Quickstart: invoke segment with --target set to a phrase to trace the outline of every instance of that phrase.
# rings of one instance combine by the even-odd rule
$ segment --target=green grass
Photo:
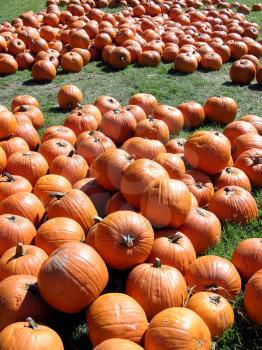
[[[33,81],[29,71],[18,72],[14,76],[0,77],[0,103],[10,107],[12,98],[19,94],[31,94],[39,100],[46,120],[45,126],[63,123],[67,114],[61,111],[57,106],[56,98],[59,87],[65,83],[73,83],[80,87],[84,94],[84,102],[92,103],[98,95],[110,95],[118,99],[122,104],[126,104],[132,94],[139,92],[153,93],[161,103],[165,103],[175,106],[183,101],[195,100],[202,104],[209,96],[220,95],[230,96],[238,102],[238,116],[246,114],[256,114],[261,116],[262,96],[262,89],[254,83],[248,86],[238,86],[231,83],[228,75],[230,63],[223,66],[219,72],[209,72],[198,71],[191,75],[184,75],[174,72],[171,64],[161,64],[155,68],[140,68],[133,65],[122,71],[114,71],[99,62],[93,62],[87,65],[79,74],[66,74],[60,70],[55,80],[48,84],[40,84]],[[262,329],[254,326],[247,320],[243,308],[243,294],[234,302],[236,320],[234,328],[214,343],[215,350],[238,350],[242,349],[255,350],[262,349]],[[250,237],[261,237],[262,217],[262,190],[254,190],[254,195],[260,209],[259,219],[245,226],[227,224],[223,225],[221,242],[208,253],[222,256],[230,259],[233,251],[240,240]],[[55,313],[50,324],[62,337],[66,350],[87,350],[92,348],[87,336],[84,313],[73,315],[67,315]],[[39,11],[45,7],[45,0],[0,0],[1,11],[0,16],[0,21],[11,20],[22,12],[29,10]],[[123,292],[127,273],[110,271],[110,284],[106,290]],[[253,12],[247,18],[262,25],[262,14]],[[222,130],[220,125],[205,125],[204,128],[212,128]],[[241,0],[250,6],[254,1],[248,0]],[[189,132],[185,131],[180,135],[188,136]]]

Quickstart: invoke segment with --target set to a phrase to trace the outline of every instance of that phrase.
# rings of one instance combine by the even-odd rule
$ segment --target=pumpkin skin
[[[57,96],[59,107],[64,110],[76,108],[78,104],[82,103],[83,96],[81,91],[77,86],[70,84],[66,84],[59,89],[58,96]]]
[[[245,173],[249,178],[254,186],[261,187],[262,185],[262,181],[261,177],[262,173],[262,149],[261,149],[252,148],[242,153],[241,154],[237,159],[235,163],[235,166],[245,172]]]
[[[232,258],[232,262],[240,274],[242,278],[246,281],[248,281],[250,277],[254,275],[258,270],[262,269],[262,238],[250,238],[244,240],[239,243],[234,251]],[[248,260],[248,265],[247,263]]]
[[[153,244],[154,234],[152,227],[149,221],[141,215],[130,211],[119,211],[108,215],[105,219],[98,223],[95,238],[95,245],[97,250],[107,264],[111,267],[120,270],[128,269],[140,263],[142,263],[148,258]]]
[[[74,146],[76,142],[76,136],[74,132],[70,129],[62,125],[57,125],[59,126],[51,126],[45,129],[42,136],[41,141],[41,143],[53,138],[57,138],[65,140],[72,144]]]
[[[62,176],[68,180],[72,185],[78,181],[86,177],[89,169],[89,167],[87,163],[83,157],[79,155],[75,154],[75,151],[71,151],[68,155],[61,155],[57,157],[51,162],[50,167],[50,174],[56,174]]]
[[[150,221],[153,226],[158,228],[169,227],[176,228],[184,222],[191,208],[191,198],[190,193],[186,185],[181,181],[165,178],[152,180],[145,189],[141,197],[140,206],[142,214]]]
[[[16,132],[16,119],[12,112],[3,110],[1,111],[0,112],[0,140],[5,139],[9,137]]]
[[[133,163],[133,157],[131,156],[125,151],[121,149],[111,149],[113,150],[108,150],[96,157],[92,163],[90,169],[90,176],[95,178],[99,185],[108,190],[108,191],[112,191],[119,190],[121,182],[122,177],[122,173],[126,170],[129,165]]]
[[[22,243],[18,243],[16,247],[13,247],[7,250],[2,256],[0,260],[0,281],[1,281],[8,277],[12,275],[32,275],[37,277],[41,266],[44,261],[48,258],[47,254],[41,249],[32,245],[23,245]]]
[[[63,344],[61,339],[57,333],[50,328],[42,325],[37,325],[30,317],[26,319],[30,322],[18,322],[11,324],[0,332],[0,350],[17,350],[21,349],[21,343],[16,340],[19,339],[23,339],[24,345],[25,343],[28,349],[33,348],[35,344],[38,344],[38,350],[45,350],[49,349],[64,350]]]
[[[153,160],[161,165],[168,173],[170,178],[172,179],[176,179],[181,180],[181,179],[185,174],[185,165],[181,157],[175,154],[169,153],[159,153]]]
[[[158,154],[165,153],[165,150],[166,151],[164,146],[160,141],[156,140],[152,140],[139,137],[133,137],[129,139],[122,145],[122,147],[121,148],[133,156],[134,156],[134,159],[142,159],[140,158],[152,159],[158,155]]]
[[[40,142],[40,140],[39,135],[37,131],[33,126],[32,124],[25,122],[17,122],[17,126],[14,135],[23,139],[26,141],[30,149],[30,150],[34,150],[39,146]]]
[[[200,316],[199,316],[193,311],[186,308],[178,307],[173,307],[162,311],[155,316],[151,321],[145,335],[145,349],[148,350],[193,350],[197,349],[206,350],[211,350],[211,337],[210,332],[207,326]]]
[[[215,177],[214,182],[215,185],[217,189],[219,189],[226,186],[237,186],[241,187],[250,192],[251,190],[251,185],[248,177],[245,172],[240,169],[233,167],[226,167],[226,168],[222,170],[222,172]]]
[[[48,164],[44,157],[40,153],[36,152],[28,151],[30,152],[17,152],[13,154],[8,158],[7,167],[7,171],[12,174],[23,176],[25,178],[30,182],[33,187],[38,179],[46,174],[48,170]]]
[[[47,303],[57,310],[68,313],[75,313],[82,310],[96,299],[105,287],[108,281],[108,272],[105,264],[97,252],[89,246],[78,242],[71,242],[63,244],[63,246],[55,250],[43,264],[38,275],[38,283],[40,294]]]
[[[3,177],[0,180],[0,202],[9,196],[16,193],[21,192],[30,192],[32,191],[32,187],[29,181],[24,178],[20,176],[15,175],[13,176],[8,173],[3,173]]]
[[[224,332],[232,327],[234,323],[234,312],[232,307],[226,299],[221,296],[214,293],[206,292],[200,292],[195,294],[190,298],[188,303],[186,307],[197,313],[204,321],[208,327],[210,331],[212,338],[217,336],[220,337]]]
[[[256,202],[252,195],[247,191],[240,187],[236,186],[228,186],[220,189],[216,192],[209,203],[209,210],[215,214],[220,220],[224,221],[228,221],[237,222],[243,224],[248,222],[254,219],[258,216],[258,210]]]
[[[244,306],[249,318],[255,323],[261,326],[262,324],[262,312],[261,314],[262,306],[262,269],[260,269],[250,278],[245,289],[244,300]]]
[[[170,134],[178,134],[182,129],[184,124],[184,120],[182,112],[177,108],[167,105],[158,105],[155,110],[153,115],[155,119],[157,119],[161,120],[167,124],[169,131]]]
[[[36,227],[40,224],[44,217],[45,213],[45,209],[43,205],[39,199],[33,194],[28,192],[19,192],[8,197],[0,203],[0,214],[5,214],[9,213],[22,216],[30,220]]]
[[[140,200],[143,192],[146,187],[151,181],[159,178],[164,177],[168,178],[169,176],[166,170],[162,166],[155,162],[151,160],[145,159],[136,160],[124,171],[122,179],[120,188],[123,195],[127,202],[131,204],[135,208],[140,208]]]
[[[14,97],[12,101],[11,106],[12,111],[13,111],[18,107],[21,105],[32,105],[36,107],[40,108],[39,102],[38,102],[36,98],[30,95],[19,95],[15,97]]]
[[[44,122],[44,117],[40,109],[37,107],[29,105],[20,105],[20,106],[15,108],[14,110],[14,114],[17,120],[19,120],[20,117],[27,116],[31,121],[36,130],[37,130],[43,126]]]
[[[140,305],[132,298],[126,294],[118,293],[109,293],[100,296],[93,302],[87,311],[86,315],[86,319],[89,331],[89,335],[93,346],[96,346],[107,339],[115,337],[121,337],[139,344],[142,343],[144,334],[148,326],[148,322],[144,311]]]
[[[240,155],[244,152],[249,150],[253,148],[260,149],[262,149],[262,137],[259,135],[251,133],[247,133],[249,134],[242,135],[236,138],[232,146],[232,156],[234,160],[235,160],[240,157]]]
[[[143,350],[143,348],[137,344],[129,340],[125,339],[116,338],[112,338],[107,340],[106,340],[101,343],[96,347],[95,346],[94,350],[116,350],[114,349],[123,350]]]
[[[161,260],[156,258],[153,264],[146,263],[138,265],[129,273],[126,285],[126,294],[135,299],[143,308],[147,316],[148,320],[150,320],[159,312],[169,307],[182,306],[187,297],[187,286],[181,273],[176,269],[170,266],[161,264]]]
[[[0,256],[6,251],[18,243],[21,242],[25,244],[30,244],[34,238],[36,234],[36,230],[32,222],[28,219],[21,216],[9,214],[0,215],[0,223],[1,227],[0,238]]]
[[[41,297],[37,285],[37,277],[30,275],[14,275],[7,278],[0,283],[0,293],[1,291],[0,302],[1,311],[0,320],[0,330],[15,322],[21,321],[26,318],[30,314],[35,319],[40,322],[46,322],[51,316],[51,310]]]
[[[2,147],[0,147],[0,173],[1,175],[4,170],[7,164],[7,159],[6,154]]]
[[[211,97],[205,102],[204,107],[205,114],[207,119],[224,124],[227,124],[231,122],[236,118],[237,112],[237,104],[232,98],[228,97]]]
[[[10,139],[5,141],[0,142],[0,147],[2,147],[8,160],[9,156],[16,152],[25,152],[29,151],[29,147],[25,140],[19,137],[14,137]],[[1,173],[1,168],[0,171]]]
[[[185,274],[185,278],[187,283],[190,288],[194,287],[192,292],[195,293],[202,291],[207,291],[214,292],[220,295],[229,300],[233,300],[239,293],[241,289],[241,279],[236,269],[233,264],[229,261],[221,257],[212,255],[207,255],[201,257],[197,259],[190,265]]]
[[[130,211],[135,211],[133,207],[126,201],[121,192],[116,192],[107,200],[105,210],[105,215],[108,215],[114,212],[119,211],[125,210]]]
[[[68,142],[62,139],[58,139],[54,138],[46,141],[39,146],[38,152],[43,155],[43,156],[46,160],[49,166],[50,166],[51,163],[57,156],[62,155],[66,155],[70,153],[70,152],[74,150],[74,147]]]
[[[186,142],[186,139],[182,138],[176,138],[171,140],[165,145],[166,151],[167,152],[175,154],[184,154],[184,146]]]
[[[155,235],[155,240],[151,251],[148,260],[150,263],[154,263],[155,259],[159,258],[164,265],[172,266],[178,270],[184,275],[186,271],[190,265],[196,258],[196,254],[193,246],[190,240],[182,233],[178,231],[169,229],[159,230]]]
[[[121,106],[119,102],[114,98],[109,96],[102,95],[102,96],[97,97],[95,101],[94,100],[94,105],[100,110],[102,117],[106,112],[116,110],[121,108]]]
[[[32,69],[32,76],[35,80],[40,82],[43,81],[52,81],[56,76],[56,68],[54,64],[48,60],[40,60],[33,64]]]
[[[94,223],[94,219],[97,215],[97,212],[92,202],[87,195],[80,190],[76,189],[73,189],[65,193],[53,193],[52,196],[55,199],[49,203],[48,210],[48,215],[49,219],[60,217],[67,217],[72,219],[78,222],[86,233]]]
[[[158,103],[156,99],[153,95],[144,93],[139,93],[134,95],[129,99],[128,104],[131,105],[137,105],[142,108],[145,112],[147,116],[152,115],[153,115],[158,105]]]
[[[206,252],[209,248],[214,246],[219,243],[221,235],[221,226],[220,222],[217,217],[213,213],[202,208],[196,208],[191,209],[183,225],[179,226],[179,231],[185,234],[190,240],[195,250],[197,255]]]
[[[190,128],[194,128],[199,126],[202,125],[205,119],[205,113],[203,107],[198,103],[194,101],[189,101],[191,102],[187,102],[179,104],[176,108],[180,110],[183,115],[184,125],[185,127]]]
[[[98,128],[98,124],[97,120],[94,116],[87,112],[86,113],[84,109],[80,110],[72,111],[64,121],[64,125],[72,130],[73,130],[76,135],[77,136],[86,131],[96,130]]]
[[[184,155],[186,160],[192,167],[207,173],[208,174],[215,174],[221,171],[226,167],[229,161],[231,154],[231,148],[230,143],[224,135],[216,131],[197,131],[192,134],[185,144],[184,149]]]
[[[240,121],[244,121],[248,122],[253,125],[256,129],[258,133],[258,134],[262,136],[262,118],[259,117],[255,115],[245,115],[240,118]]]
[[[169,130],[167,125],[162,120],[158,119],[154,119],[154,118],[150,116],[146,119],[141,121],[136,125],[135,132],[135,136],[150,139],[157,140],[165,144],[169,141]]]
[[[234,143],[235,139],[239,136],[249,133],[253,133],[257,134],[258,133],[256,128],[251,123],[243,121],[244,120],[239,120],[229,123],[224,129],[223,134],[228,138],[232,145]]]
[[[76,221],[69,218],[61,217],[57,217],[59,218],[54,218],[47,221],[41,225],[37,231],[35,238],[35,245],[43,250],[49,255],[56,249],[61,247],[63,244],[74,241],[79,242],[85,242],[85,235],[84,231],[80,225]]]

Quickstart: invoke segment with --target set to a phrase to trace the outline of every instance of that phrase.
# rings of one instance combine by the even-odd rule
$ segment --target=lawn
[[[229,74],[230,63],[224,65],[220,71],[207,73],[203,71],[198,71],[191,75],[184,75],[174,72],[171,64],[161,64],[156,68],[139,68],[135,66],[130,66],[122,71],[114,71],[105,66],[100,62],[91,62],[78,74],[66,74],[60,70],[54,81],[48,84],[35,83],[32,79],[29,71],[18,72],[14,76],[0,77],[0,103],[9,106],[13,96],[20,94],[30,94],[34,96],[40,101],[42,110],[45,116],[45,128],[49,125],[62,124],[66,115],[57,106],[56,98],[59,87],[65,83],[72,83],[78,86],[84,92],[84,102],[92,103],[98,95],[110,95],[118,99],[122,104],[126,104],[131,95],[138,92],[147,92],[155,95],[159,102],[175,106],[183,101],[195,100],[201,104],[210,96],[219,95],[230,96],[236,100],[239,108],[238,116],[246,114],[256,114],[261,116],[262,96],[262,88],[254,83],[248,86],[241,87],[230,83]],[[251,325],[244,315],[242,304],[242,294],[235,303],[236,326],[214,344],[216,350],[237,350],[242,349],[255,350],[262,349],[262,329]],[[230,259],[233,251],[239,240],[251,237],[261,237],[262,225],[262,190],[255,190],[254,194],[260,209],[260,215],[258,220],[245,226],[227,224],[223,226],[223,230],[221,243],[209,252]],[[64,341],[65,349],[70,350],[84,350],[93,349],[87,338],[83,313],[74,316],[55,314],[50,325],[59,332]],[[0,0],[1,9],[0,18],[1,22],[5,20],[11,20],[22,12],[28,10],[38,11],[45,7],[45,0]],[[115,291],[123,291],[126,273],[111,271],[111,283],[106,290]],[[247,18],[258,23],[262,26],[262,17],[261,13],[251,13]],[[204,128],[221,130],[221,126],[208,124]],[[189,131],[185,131],[180,135],[185,136],[189,135]],[[241,1],[251,6],[253,1]]]

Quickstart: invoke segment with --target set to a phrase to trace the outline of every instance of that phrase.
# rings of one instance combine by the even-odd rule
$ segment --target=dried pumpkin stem
[[[161,260],[159,258],[155,258],[155,260],[153,266],[155,268],[161,268],[162,264],[161,265]]]
[[[31,317],[27,317],[26,320],[28,323],[30,328],[34,329],[34,330],[38,329],[38,325]]]
[[[55,193],[51,193],[50,192],[49,197],[52,198],[60,199],[64,197],[66,193],[64,192],[65,193],[61,192],[53,192]]]
[[[16,252],[15,256],[17,257],[21,257],[25,255],[25,251],[24,248],[23,243],[18,243],[16,247]]]
[[[168,240],[172,243],[177,243],[181,238],[182,240],[183,236],[178,234],[175,234],[170,236],[169,235]]]
[[[129,248],[132,248],[134,246],[134,242],[135,238],[131,236],[131,234],[122,235],[121,233],[121,243],[125,245]]]
[[[13,215],[7,218],[9,222],[13,222],[16,223],[17,221],[17,217]]]
[[[5,172],[4,171],[3,176],[8,178],[8,182],[15,182],[15,180],[13,176],[7,172]]]
[[[73,157],[75,153],[74,149],[73,151],[72,149],[68,155],[68,157]]]

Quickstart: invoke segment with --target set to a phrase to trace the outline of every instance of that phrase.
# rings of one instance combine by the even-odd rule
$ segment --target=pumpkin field
[[[228,1],[215,0],[0,0],[0,338],[0,350],[262,350],[262,33],[262,4],[251,0]]]

